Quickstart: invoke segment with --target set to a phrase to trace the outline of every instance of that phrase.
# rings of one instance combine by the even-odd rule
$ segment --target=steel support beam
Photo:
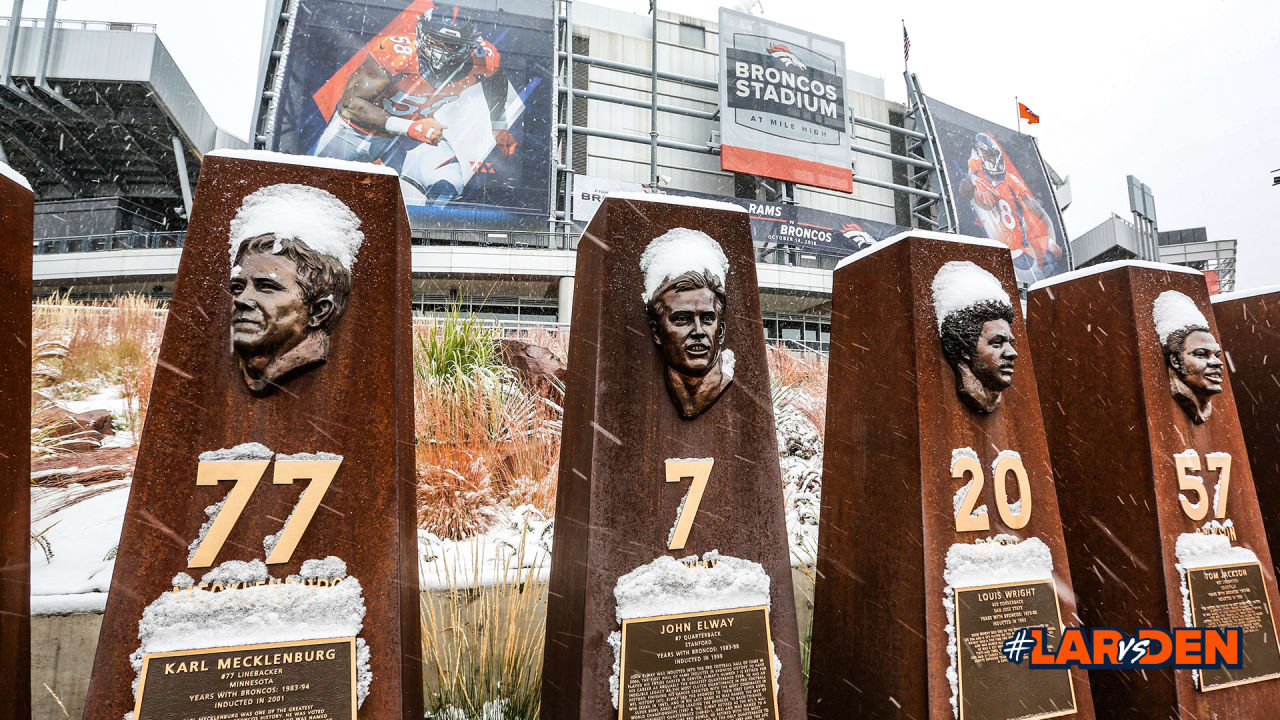
[[[942,197],[938,194],[933,192],[882,181],[872,179],[854,175],[853,181],[858,183],[904,193],[936,200]]]
[[[608,131],[579,126],[574,129],[578,133],[589,136],[647,145],[651,145],[651,138]],[[657,144],[661,147],[705,154],[719,154],[719,146],[700,146],[688,143],[658,139]],[[559,123],[557,129],[563,131],[568,130],[565,123]]]
[[[928,168],[932,169],[934,167],[933,163],[926,161],[854,144],[851,149],[855,152],[893,161],[900,162],[919,167]]]
[[[856,116],[853,119],[855,124],[877,129],[893,133],[901,134],[912,138],[923,139],[928,139],[925,134],[904,128],[879,122]]]
[[[587,90],[578,89],[572,92],[572,96],[646,109],[650,109],[651,105],[649,101],[635,99]],[[659,104],[657,108],[659,111],[707,120],[713,120],[717,117],[717,113],[713,111],[704,111],[663,104]],[[563,95],[568,91],[561,87],[560,91]]]
[[[185,210],[188,220],[191,216],[192,208],[192,196],[183,142],[178,135],[172,135],[172,142],[176,166]]]
[[[653,68],[633,65],[581,55],[575,55],[573,61],[581,63],[644,76],[652,76]],[[711,81],[659,71],[656,74],[659,79],[672,81],[718,91],[718,85],[715,81]],[[561,58],[565,58],[569,55],[564,51],[559,51],[558,54]]]

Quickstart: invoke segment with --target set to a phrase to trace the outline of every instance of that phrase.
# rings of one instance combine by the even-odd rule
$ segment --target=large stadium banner
[[[845,90],[845,58],[843,42],[721,7],[719,14],[721,84],[719,92],[721,123],[721,169],[746,173],[848,192],[852,192],[852,164]]]
[[[290,153],[380,163],[399,170],[413,227],[544,228],[549,207],[554,43],[550,2],[535,0],[467,0],[458,6],[425,0],[298,0],[295,24],[288,42],[270,149]]]
[[[717,200],[738,205],[748,211],[755,247],[763,249],[791,248],[816,251],[825,254],[848,255],[865,248],[876,242],[908,230],[907,227],[843,215],[790,204],[729,197],[683,190],[663,189],[668,194]]]
[[[958,216],[958,233],[993,239],[1008,245],[1012,253],[1018,282],[1027,284],[1069,270],[1068,245],[1063,223],[1035,138],[1001,126],[930,98],[926,98]]]

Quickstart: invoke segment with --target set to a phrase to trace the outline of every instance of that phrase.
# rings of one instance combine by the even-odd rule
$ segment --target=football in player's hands
[[[982,180],[978,180],[974,185],[973,200],[981,207],[986,208],[990,208],[994,206],[996,202],[996,196],[994,191],[989,184]]]
[[[510,157],[515,153],[518,143],[512,134],[506,129],[494,130],[494,136],[497,146],[504,157]]]
[[[443,130],[447,127],[430,117],[423,117],[413,122],[409,127],[407,134],[409,137],[420,142],[437,145],[442,138]]]

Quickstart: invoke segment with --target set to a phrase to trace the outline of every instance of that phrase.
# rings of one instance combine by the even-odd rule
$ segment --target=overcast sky
[[[1073,205],[1064,215],[1069,236],[1080,235],[1115,212],[1129,218],[1124,176],[1132,173],[1154,190],[1161,230],[1207,225],[1211,239],[1239,239],[1238,289],[1280,282],[1280,231],[1275,230],[1280,188],[1271,186],[1271,170],[1280,166],[1280,2],[1131,1],[1035,3],[989,0],[981,4],[933,1],[862,3],[828,0],[763,0],[764,17],[843,39],[850,68],[885,79],[888,98],[903,101],[901,20],[905,19],[912,40],[911,65],[926,92],[951,105],[1011,127],[1016,124],[1015,95],[1041,116],[1042,122],[1028,130],[1037,136],[1047,161],[1072,181]],[[105,19],[156,23],[160,36],[219,126],[245,137],[253,107],[264,0],[221,0],[211,3],[146,0],[60,0],[60,19]],[[713,19],[719,3],[708,0],[659,0],[659,7]],[[596,0],[600,4],[646,13],[648,0]],[[26,0],[24,16],[43,15],[44,0]],[[10,13],[12,0],[0,0],[0,12]]]

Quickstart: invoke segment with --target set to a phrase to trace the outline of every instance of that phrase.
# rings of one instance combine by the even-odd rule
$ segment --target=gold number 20
[[[1198,521],[1205,519],[1209,509],[1208,494],[1203,478],[1189,471],[1201,471],[1201,463],[1198,453],[1189,452],[1174,455],[1175,464],[1180,490],[1188,490],[1197,494],[1198,499],[1193,505],[1186,496],[1179,492],[1180,505],[1187,516],[1193,520]],[[1219,480],[1214,496],[1213,505],[1215,518],[1222,519],[1226,517],[1227,501],[1230,481],[1231,457],[1226,453],[1211,453],[1206,456],[1206,469],[1219,471]]]
[[[188,565],[192,568],[210,567],[244,509],[271,460],[219,461],[201,462],[198,467],[196,485],[211,486],[228,479],[234,482],[222,508],[218,513],[205,536],[198,545]],[[268,564],[288,563],[329,487],[343,460],[277,461],[272,484],[291,484],[298,479],[311,479],[288,518],[277,542],[266,560]]]
[[[997,509],[1004,524],[1011,529],[1019,529],[1026,526],[1031,518],[1032,502],[1029,478],[1021,460],[1016,454],[1004,454],[998,460],[993,470],[993,489],[995,493]],[[958,532],[987,531],[991,528],[988,514],[974,515],[973,511],[980,497],[985,480],[982,467],[975,457],[959,454],[952,462],[951,473],[954,479],[970,478],[965,494],[955,513],[955,527]],[[1007,478],[1010,472],[1014,473],[1018,484],[1020,503],[1016,511],[1008,501]]]
[[[692,481],[689,491],[682,506],[672,538],[669,544],[669,550],[679,550],[685,547],[694,519],[697,514],[715,459],[701,459],[699,460],[668,460],[665,464],[666,483],[678,483],[685,479]]]

